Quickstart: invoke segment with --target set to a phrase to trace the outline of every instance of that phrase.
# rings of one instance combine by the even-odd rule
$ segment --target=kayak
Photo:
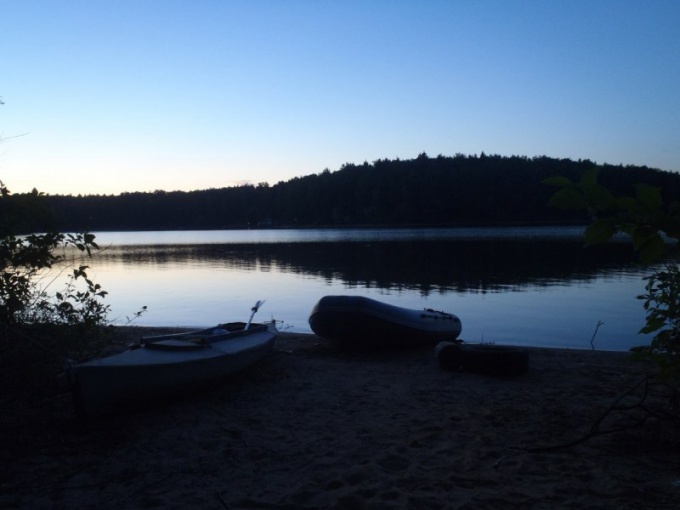
[[[121,409],[134,402],[152,400],[176,395],[197,386],[209,383],[240,371],[261,360],[272,352],[277,333],[275,322],[258,324],[237,322],[191,332],[142,338],[139,344],[121,353],[80,363],[73,363],[67,371],[73,386],[74,400],[77,413],[85,418],[109,413]]]

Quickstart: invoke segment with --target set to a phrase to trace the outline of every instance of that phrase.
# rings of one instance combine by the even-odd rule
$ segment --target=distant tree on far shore
[[[562,175],[576,182],[588,170],[598,169],[602,182],[616,193],[623,193],[635,183],[644,183],[661,188],[666,201],[680,197],[680,175],[645,167],[598,165],[588,160],[555,159],[543,156],[531,158],[517,156],[505,157],[494,155],[467,156],[463,155],[430,157],[424,153],[411,160],[395,160],[381,159],[360,164],[347,163],[336,171],[325,170],[319,173],[269,185],[265,183],[187,192],[124,193],[119,195],[47,196],[48,201],[57,214],[61,231],[204,229],[294,227],[511,225],[585,223],[589,220],[583,211],[556,209],[546,206],[552,191],[541,182],[552,175]]]

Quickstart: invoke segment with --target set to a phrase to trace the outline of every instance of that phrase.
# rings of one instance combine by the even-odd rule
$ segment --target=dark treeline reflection
[[[635,255],[627,243],[616,243],[585,248],[581,241],[558,239],[503,239],[463,240],[408,241],[306,243],[174,245],[170,246],[116,246],[102,253],[100,262],[108,261],[141,266],[156,265],[161,269],[166,266],[206,267],[229,270],[277,271],[315,277],[329,282],[340,281],[349,287],[365,287],[395,290],[417,290],[424,295],[434,292],[494,292],[525,287],[559,285],[588,280],[608,272],[639,269]]]

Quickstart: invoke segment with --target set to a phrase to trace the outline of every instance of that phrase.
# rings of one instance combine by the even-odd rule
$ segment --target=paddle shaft
[[[259,308],[260,307],[264,304],[264,300],[258,300],[255,304],[253,308],[251,310],[252,312],[247,324],[244,330],[248,330],[250,327],[253,319]]]

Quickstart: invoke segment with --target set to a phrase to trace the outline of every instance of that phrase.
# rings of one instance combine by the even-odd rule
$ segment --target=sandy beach
[[[680,447],[661,425],[653,421],[629,431],[598,435],[572,446],[551,449],[583,438],[618,397],[644,379],[648,367],[630,360],[627,353],[529,348],[530,368],[526,375],[504,378],[439,369],[433,350],[352,352],[312,335],[281,334],[274,355],[241,374],[193,394],[87,424],[76,422],[68,393],[47,394],[29,405],[3,400],[0,482],[0,507],[42,509],[204,508],[209,509],[268,508],[412,508],[416,509],[599,508],[680,508]],[[620,403],[633,404],[633,410],[610,412],[600,425],[602,430],[623,426],[638,418],[642,385]],[[663,403],[663,391],[654,386],[645,404]]]

